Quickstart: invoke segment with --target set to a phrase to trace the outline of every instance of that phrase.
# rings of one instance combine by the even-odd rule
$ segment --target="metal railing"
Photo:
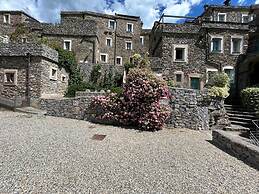
[[[254,128],[250,130],[250,138],[253,144],[257,145],[258,147],[259,145],[259,120],[252,120],[253,125],[254,123]]]

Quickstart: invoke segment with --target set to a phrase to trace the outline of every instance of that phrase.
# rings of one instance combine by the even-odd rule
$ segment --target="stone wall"
[[[50,99],[41,99],[40,106],[41,109],[47,111],[47,115],[59,117],[71,118],[72,119],[86,120],[88,119],[88,115],[92,113],[89,110],[89,106],[91,102],[93,97],[101,95],[103,95],[106,93],[98,92],[77,92],[76,96],[80,97],[55,99],[56,98]]]
[[[180,88],[170,88],[170,92],[172,97],[170,103],[171,108],[172,110],[170,118],[168,122],[168,125],[173,127],[176,128],[187,128],[197,130],[208,130],[209,128],[209,115],[208,104],[205,103],[203,94],[200,91],[196,90]]]
[[[218,130],[212,132],[213,140],[212,140],[214,144],[218,146],[225,151],[226,151],[238,158],[242,160],[243,160],[259,170],[259,147],[255,145],[254,145],[247,139],[243,137],[241,137],[239,133],[230,132]]]

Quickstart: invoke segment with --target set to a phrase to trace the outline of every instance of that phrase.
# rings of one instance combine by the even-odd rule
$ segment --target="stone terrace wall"
[[[50,99],[41,99],[40,106],[41,109],[47,111],[47,115],[52,116],[69,118],[82,120],[87,119],[87,115],[90,114],[89,110],[89,106],[93,97],[96,96],[100,95],[104,95],[106,93],[96,92],[80,92],[76,94],[81,96],[80,97],[70,98]]]
[[[209,128],[209,119],[210,121],[208,106],[204,101],[203,93],[198,90],[187,89],[179,88],[170,88],[170,90],[172,97],[170,103],[172,110],[171,116],[168,122],[168,125],[177,128],[187,128],[197,130],[208,130]]]

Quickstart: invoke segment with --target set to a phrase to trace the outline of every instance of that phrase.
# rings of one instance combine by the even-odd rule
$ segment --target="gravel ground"
[[[87,122],[61,118],[30,116],[25,114],[2,111],[0,115],[0,193],[99,193],[103,194],[118,193],[199,193],[228,193],[242,194],[249,193],[259,193],[259,172],[217,148],[209,142],[211,136],[211,132],[201,132],[183,129],[167,129],[157,132],[139,132],[135,130],[109,126],[96,125]],[[102,141],[97,141],[90,138],[95,134],[103,134],[108,136]]]

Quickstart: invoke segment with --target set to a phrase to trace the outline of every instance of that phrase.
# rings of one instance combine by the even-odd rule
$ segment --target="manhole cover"
[[[106,137],[106,135],[96,134],[94,136],[93,134],[92,140],[96,140],[101,141]]]

